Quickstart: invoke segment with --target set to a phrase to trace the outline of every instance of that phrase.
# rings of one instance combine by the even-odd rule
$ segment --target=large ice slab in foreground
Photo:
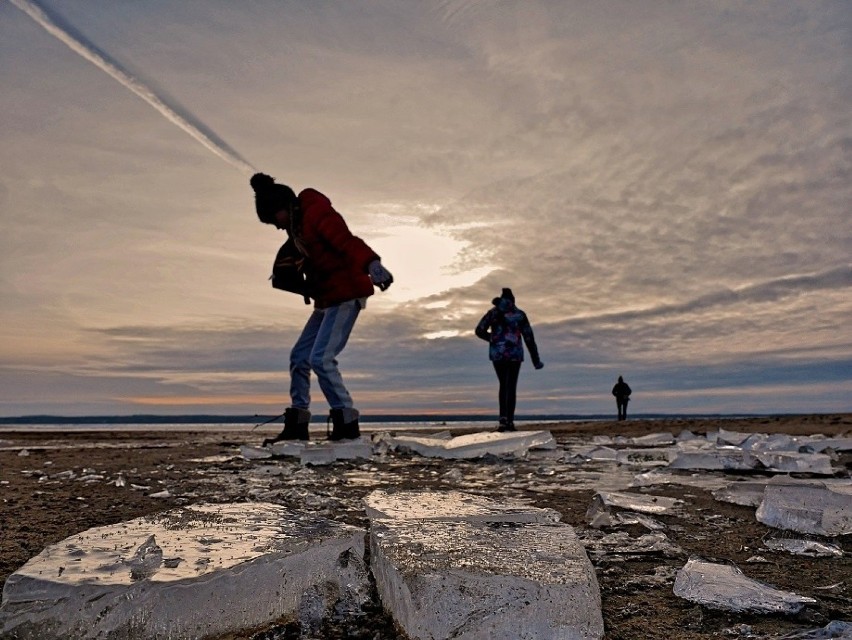
[[[364,555],[364,530],[315,517],[298,517],[276,505],[266,503],[198,505],[82,532],[44,550],[6,580],[0,612],[0,636],[23,639],[196,638],[257,626],[291,613],[298,615],[334,606],[356,609],[367,599],[368,586]]]
[[[452,459],[473,459],[488,455],[522,455],[531,449],[555,449],[557,445],[550,431],[518,431],[516,432],[481,432],[468,434],[447,439],[422,436],[397,435],[390,438],[392,445],[398,448],[407,448],[422,456]]]
[[[368,509],[377,516],[372,522],[370,536],[372,567],[382,602],[411,639],[498,640],[600,639],[603,635],[600,593],[594,570],[572,527],[558,523],[530,522],[530,518],[551,517],[547,510],[535,509],[519,504],[496,507],[493,501],[450,491],[442,507],[441,494],[429,493],[418,499],[414,492],[389,493],[376,492],[367,498]],[[418,518],[406,517],[406,506],[422,504]],[[511,510],[516,510],[517,521],[509,520]],[[493,521],[486,514],[493,509]]]
[[[699,558],[691,558],[677,574],[673,590],[676,596],[713,608],[741,612],[794,614],[801,610],[805,605],[818,603],[815,599],[780,590],[747,577],[737,568],[730,565],[707,562]]]
[[[852,483],[827,485],[821,482],[794,484],[768,483],[764,491],[763,499],[756,511],[757,520],[769,526],[805,533],[827,536],[852,534]]]

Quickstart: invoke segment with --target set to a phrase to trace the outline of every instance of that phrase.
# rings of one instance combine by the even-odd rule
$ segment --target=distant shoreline
[[[268,420],[273,421],[277,415],[233,415],[199,414],[167,415],[135,414],[131,415],[96,415],[78,416],[32,415],[0,417],[0,425],[90,425],[179,424],[255,424]],[[496,419],[493,414],[366,414],[361,416],[361,423],[424,423],[435,424],[455,422],[488,422]],[[777,413],[773,414],[751,413],[695,413],[638,413],[630,416],[630,420],[703,419],[740,419],[781,417],[785,418],[810,415],[844,415],[835,413],[820,414],[816,413]],[[515,420],[526,422],[566,422],[609,421],[614,419],[613,413],[603,414],[519,414]],[[323,414],[313,415],[311,423],[324,424],[327,416]]]

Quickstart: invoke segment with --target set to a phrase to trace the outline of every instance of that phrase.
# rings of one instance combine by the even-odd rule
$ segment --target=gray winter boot
[[[309,425],[311,414],[308,410],[290,407],[286,409],[284,414],[285,422],[283,430],[273,438],[268,438],[263,441],[263,447],[267,446],[283,440],[309,440]]]
[[[359,413],[356,409],[351,408],[331,409],[329,419],[332,423],[332,431],[328,435],[328,439],[333,441],[347,439],[355,439],[360,436],[359,421]]]

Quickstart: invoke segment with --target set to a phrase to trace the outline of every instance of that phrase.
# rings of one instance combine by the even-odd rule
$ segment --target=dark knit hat
[[[295,202],[297,198],[293,190],[288,185],[277,184],[271,176],[261,173],[256,173],[250,178],[250,183],[255,193],[256,211],[259,219],[264,223],[271,224],[275,222],[275,214],[283,209],[287,209]]]
[[[510,288],[502,288],[502,290],[501,297],[510,301],[513,302],[515,301],[515,297]]]

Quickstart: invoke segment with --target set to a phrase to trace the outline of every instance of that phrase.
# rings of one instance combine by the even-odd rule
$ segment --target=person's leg
[[[517,387],[521,365],[521,361],[511,361],[506,363],[506,378],[505,382],[506,388],[506,410],[507,426],[510,430],[514,430],[514,418],[515,412]]]
[[[300,409],[309,409],[311,400],[310,393],[310,380],[311,366],[310,359],[318,333],[322,324],[324,315],[321,310],[314,310],[308,319],[301,334],[292,348],[290,354],[290,371],[291,379],[290,388],[291,406]]]
[[[319,385],[331,409],[350,409],[354,406],[351,397],[345,386],[338,368],[337,356],[344,349],[360,311],[360,306],[357,300],[353,300],[321,310],[322,317],[309,358],[310,368],[316,373]]]
[[[506,411],[506,397],[505,393],[506,383],[506,361],[492,361],[493,366],[498,379],[498,397],[499,419],[499,429],[503,430],[507,424]]]

